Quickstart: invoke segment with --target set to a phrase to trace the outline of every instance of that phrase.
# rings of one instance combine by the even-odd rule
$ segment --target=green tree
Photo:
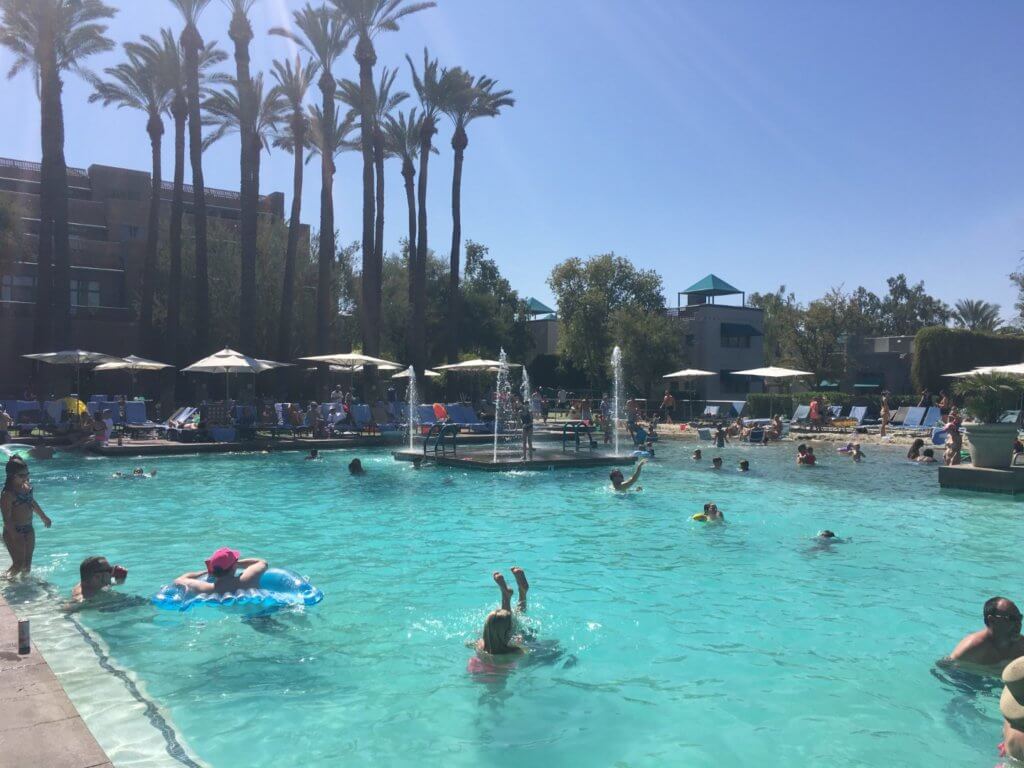
[[[446,336],[448,343],[448,363],[458,362],[460,321],[460,298],[461,196],[462,175],[465,151],[469,143],[467,129],[471,122],[482,117],[497,117],[503,108],[514,106],[516,100],[511,97],[512,90],[498,90],[496,80],[483,76],[473,79],[468,73],[459,71],[463,81],[443,110],[453,121],[454,129],[451,141],[454,157],[451,198],[452,220],[453,224],[449,268],[449,322]]]
[[[196,317],[194,343],[194,351],[204,355],[209,353],[210,299],[208,253],[207,217],[202,159],[203,142],[201,110],[204,93],[201,84],[201,54],[206,46],[198,28],[199,18],[211,0],[171,0],[172,4],[180,11],[185,24],[179,40],[183,56],[183,67],[188,108],[188,127],[189,153],[192,176],[193,212],[193,226],[195,241],[195,307]]]
[[[320,125],[331,129],[328,137],[320,137],[325,146],[335,145],[330,151],[320,151],[321,170],[320,225],[318,235],[318,253],[330,254],[331,258],[319,259],[318,272],[316,346],[316,354],[329,354],[329,337],[332,320],[337,314],[337,304],[332,305],[333,284],[331,273],[336,246],[334,219],[333,184],[336,167],[334,162],[338,137],[332,133],[337,125],[335,102],[336,81],[333,74],[333,66],[346,49],[351,39],[348,23],[324,7],[314,8],[308,3],[293,14],[293,24],[297,31],[279,27],[272,28],[269,33],[287,37],[307,53],[318,66],[320,74],[318,84],[321,94]],[[317,386],[323,396],[327,385],[327,368],[322,365]]]
[[[465,279],[459,288],[464,309],[461,318],[462,325],[458,336],[463,340],[462,349],[476,357],[495,359],[503,347],[511,360],[523,361],[534,344],[526,324],[526,306],[508,280],[501,273],[496,261],[488,257],[489,249],[484,245],[467,239],[466,250]],[[449,280],[445,315],[451,319],[447,309],[451,304],[452,285]]]
[[[956,302],[953,317],[956,326],[975,331],[988,331],[993,332],[998,329],[1002,322],[999,315],[1000,309],[999,305],[980,300],[963,299]]]
[[[126,61],[104,70],[107,80],[93,76],[89,77],[95,91],[89,98],[90,102],[101,101],[104,106],[115,105],[119,108],[135,109],[147,116],[146,129],[151,145],[151,185],[147,225],[147,238],[142,277],[142,297],[140,305],[140,349],[151,355],[157,353],[158,342],[153,323],[153,308],[156,262],[159,244],[161,192],[162,178],[161,145],[164,132],[163,115],[169,111],[173,91],[170,81],[161,70],[159,59],[145,56],[135,45],[125,45]]]
[[[749,306],[763,310],[763,349],[766,364],[787,367],[793,367],[801,363],[796,343],[796,336],[803,317],[803,310],[792,292],[788,292],[783,284],[774,292],[762,294],[758,293],[751,294],[748,299]]]
[[[881,301],[881,333],[885,335],[912,335],[924,327],[945,325],[951,318],[952,313],[947,304],[925,293],[923,280],[912,286],[908,284],[906,276],[902,273],[887,279],[888,293]]]
[[[661,277],[655,271],[639,270],[627,259],[609,253],[588,259],[572,258],[556,265],[547,282],[556,297],[562,321],[559,342],[559,352],[568,362],[585,371],[593,384],[602,386],[607,382],[608,364],[615,336],[612,324],[612,314],[623,307],[653,314],[664,310],[664,300]]]
[[[62,97],[62,73],[69,70],[82,72],[85,58],[114,48],[114,42],[105,35],[107,26],[101,22],[114,16],[116,11],[99,0],[0,0],[0,44],[10,50],[15,59],[7,78],[12,78],[25,69],[31,69],[36,81],[40,105],[41,156],[40,202],[33,349],[47,352],[52,342],[62,349],[70,341],[70,251],[68,221],[67,170],[64,153],[65,131]]]
[[[377,118],[380,102],[374,91],[373,68],[377,59],[373,40],[383,32],[399,30],[399,20],[414,13],[433,7],[435,2],[409,2],[405,0],[331,0],[357,40],[353,55],[359,67],[360,113],[360,145],[363,161],[362,186],[362,240],[364,293],[362,332],[364,353],[376,357],[379,353],[381,277],[374,240],[375,222],[374,148],[377,141]],[[373,386],[373,372],[368,372],[367,385]]]
[[[663,311],[651,311],[630,307],[621,307],[612,313],[611,320],[614,342],[622,349],[623,373],[627,387],[646,396],[650,395],[655,386],[663,382],[662,377],[666,371],[676,370],[680,365],[681,354],[679,321],[666,316]]]
[[[287,103],[290,114],[275,137],[274,144],[293,154],[293,191],[289,222],[288,237],[283,272],[278,342],[276,354],[279,360],[291,360],[292,330],[292,306],[294,302],[296,263],[301,227],[303,169],[308,139],[309,122],[305,106],[306,94],[313,83],[319,66],[317,62],[310,60],[303,65],[300,55],[296,55],[293,67],[291,60],[273,62],[272,75],[276,81],[275,90]]]

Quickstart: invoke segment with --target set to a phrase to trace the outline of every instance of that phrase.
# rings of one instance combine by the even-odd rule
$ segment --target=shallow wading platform
[[[159,439],[134,441],[126,441],[120,446],[115,442],[91,448],[92,453],[113,457],[136,456],[159,456],[251,452],[300,451],[394,446],[401,443],[401,439],[390,436],[370,435],[331,439],[287,439],[253,440],[242,442],[206,442],[186,443]],[[61,446],[54,446],[59,451]]]
[[[1001,493],[1013,495],[1024,494],[1024,467],[1004,470],[1000,469],[977,468],[969,465],[960,465],[956,466],[942,466],[938,468],[939,483],[941,488],[985,492]]]
[[[559,448],[536,448],[531,458],[524,461],[520,456],[499,456],[498,461],[494,463],[492,447],[482,449],[478,446],[460,446],[456,453],[449,452],[445,454],[407,449],[393,452],[394,459],[401,461],[411,461],[418,459],[441,466],[469,468],[487,471],[506,471],[525,470],[544,471],[560,469],[632,465],[636,459],[630,455],[616,455],[586,451],[574,452],[570,451],[564,452]]]

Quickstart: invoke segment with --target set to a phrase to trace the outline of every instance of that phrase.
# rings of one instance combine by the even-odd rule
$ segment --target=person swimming
[[[697,449],[692,452],[691,459],[695,461],[700,461],[702,458],[702,453],[701,449]]]
[[[907,457],[909,460],[916,461],[920,459],[925,442],[922,438],[916,438],[913,442],[907,453]]]
[[[151,478],[156,476],[158,470],[154,469],[147,474],[143,468],[137,467],[130,473],[118,471],[113,473],[112,477],[116,479],[132,479]]]
[[[354,476],[362,476],[366,474],[359,458],[354,458],[349,462],[348,467],[350,474]]]
[[[917,463],[928,464],[938,463],[934,456],[934,452],[932,448],[927,448],[922,451],[920,456],[915,460]]]
[[[478,653],[494,655],[520,655],[526,652],[521,643],[523,638],[514,635],[515,624],[511,603],[513,592],[507,585],[504,575],[499,571],[495,571],[492,577],[500,589],[501,599],[501,606],[489,613],[484,622],[481,638],[474,644]],[[525,573],[521,567],[513,567],[511,571],[516,581],[519,592],[518,611],[525,612],[527,608],[527,597],[529,586]]]
[[[310,452],[305,458],[305,460],[315,460],[319,459],[319,453],[318,449],[313,448]]]
[[[206,571],[188,572],[175,579],[174,583],[184,587],[191,592],[204,593],[225,593],[243,589],[257,588],[261,577],[268,567],[267,561],[259,558],[240,559],[240,552],[223,546],[215,551],[211,557],[206,560]],[[241,575],[236,575],[236,568],[243,568]],[[211,576],[213,581],[206,580],[205,576]]]
[[[692,517],[693,520],[701,522],[716,522],[720,523],[725,522],[724,514],[719,509],[714,502],[704,503],[703,512],[697,514]]]
[[[749,460],[741,460],[738,466],[738,470],[741,472],[749,472]]]
[[[631,476],[627,481],[620,469],[614,469],[609,475],[614,491],[625,491],[630,489],[636,482],[639,479],[642,469],[646,462],[646,458],[641,458],[637,463],[636,468]],[[636,490],[642,490],[638,486]]]
[[[723,465],[723,461],[721,457],[716,456],[712,460],[712,470],[720,470]]]

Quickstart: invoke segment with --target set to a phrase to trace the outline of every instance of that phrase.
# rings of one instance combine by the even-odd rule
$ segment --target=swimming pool
[[[5,586],[4,595],[32,614],[35,638],[115,763],[137,765],[446,765],[931,765],[992,766],[999,737],[998,687],[951,682],[933,668],[965,632],[981,627],[981,603],[995,593],[1022,598],[1017,543],[1024,532],[1019,505],[1006,497],[939,492],[934,468],[909,464],[899,452],[870,449],[863,465],[828,455],[815,470],[793,467],[791,447],[706,449],[704,463],[689,461],[690,444],[664,445],[642,475],[642,493],[613,494],[601,469],[499,475],[396,464],[385,451],[334,451],[311,463],[297,453],[156,459],[154,480],[114,480],[110,474],[141,462],[77,457],[32,464],[37,497],[56,524],[37,536],[37,575],[66,595],[77,580],[77,563],[87,554],[103,554],[131,570],[123,592],[148,595],[225,544],[305,574],[327,594],[321,605],[252,623],[211,610],[181,615],[141,606],[78,616],[94,648],[56,614],[57,598],[45,589]],[[498,598],[490,573],[523,565],[532,584],[527,620],[546,650],[499,679],[481,680],[466,672],[471,642]],[[130,728],[104,691],[127,683],[155,706],[136,705]],[[719,503],[728,525],[707,527],[689,519],[707,500]],[[851,541],[821,550],[809,539],[826,526]],[[368,476],[350,479],[344,466],[358,454]],[[723,454],[727,470],[712,473],[709,458]],[[733,470],[739,458],[751,459],[750,476]],[[182,746],[178,759],[167,755],[167,740]]]

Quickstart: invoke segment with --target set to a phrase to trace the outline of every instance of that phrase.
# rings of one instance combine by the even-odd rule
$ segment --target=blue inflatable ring
[[[242,589],[227,593],[210,593],[190,594],[183,586],[172,584],[162,587],[150,601],[157,607],[162,609],[184,612],[203,607],[229,608],[233,607],[262,610],[301,605],[312,606],[323,600],[323,593],[304,577],[289,569],[270,568],[260,577],[259,588]],[[208,582],[213,580],[207,576]]]

